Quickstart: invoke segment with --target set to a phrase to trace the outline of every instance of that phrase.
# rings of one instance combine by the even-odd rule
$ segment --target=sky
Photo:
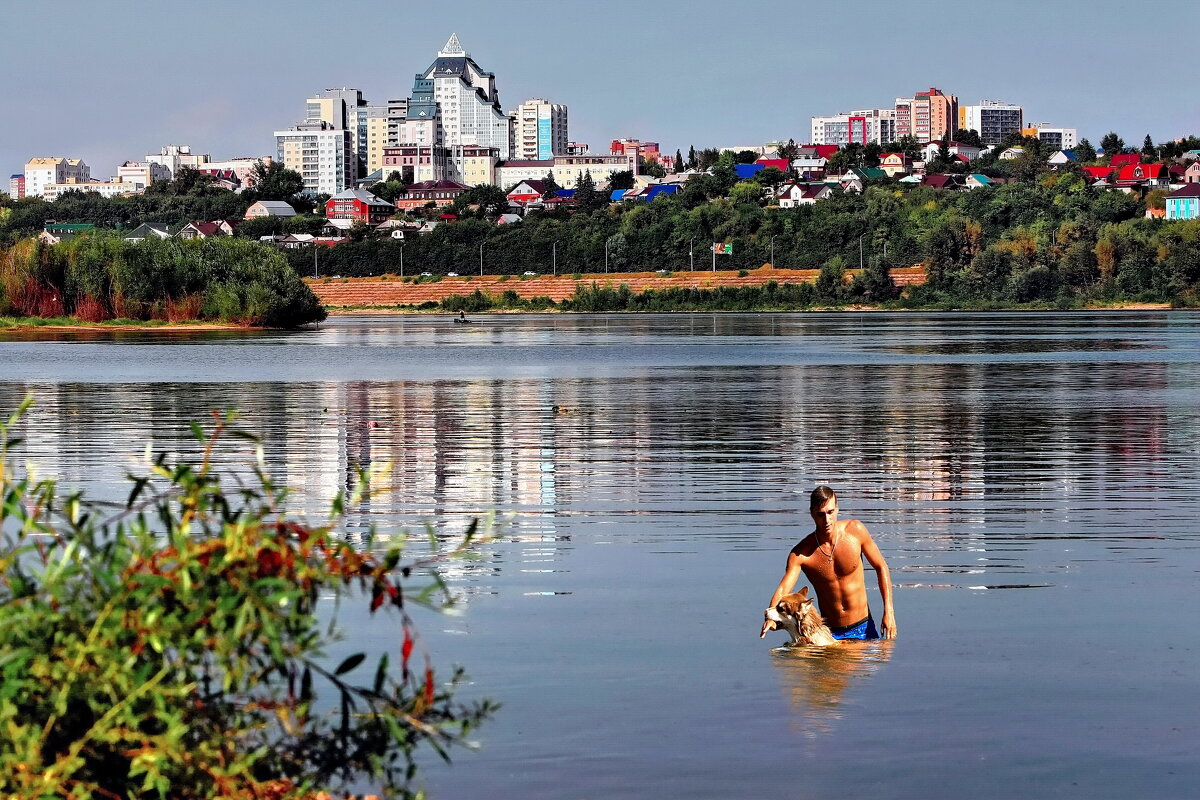
[[[402,0],[3,0],[0,51],[0,173],[15,174],[35,155],[81,158],[104,180],[125,160],[139,160],[167,144],[186,144],[217,159],[275,154],[273,133],[301,122],[307,98],[326,88],[359,88],[372,105],[411,94],[413,76],[427,68],[452,32],[482,68],[495,74],[501,104],[507,113],[529,97],[540,97],[569,106],[569,137],[603,152],[614,137],[658,141],[664,151],[756,145],[770,140],[808,140],[811,116],[870,107],[890,107],[896,99],[936,86],[968,105],[987,98],[1022,104],[1026,120],[1074,128],[1094,144],[1114,130],[1131,145],[1200,133],[1200,101],[1168,42],[1171,30],[1194,30],[1200,19],[1198,0],[1151,0],[1135,7],[1115,0],[1010,0],[985,2],[742,0],[462,0],[447,2]]]

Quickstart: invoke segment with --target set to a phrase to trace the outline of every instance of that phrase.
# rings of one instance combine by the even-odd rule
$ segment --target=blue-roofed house
[[[1059,150],[1050,156],[1047,160],[1047,164],[1052,167],[1057,167],[1069,163],[1077,163],[1078,159],[1074,152],[1070,150]]]
[[[739,180],[748,180],[752,178],[759,172],[766,168],[766,164],[754,163],[752,164],[734,164],[734,170],[736,175]]]
[[[617,189],[610,192],[610,200],[613,202],[621,202],[627,192],[635,191],[633,190]]]
[[[969,174],[966,178],[963,185],[965,189],[970,190],[994,185],[992,180],[988,176],[976,173],[977,174]]]

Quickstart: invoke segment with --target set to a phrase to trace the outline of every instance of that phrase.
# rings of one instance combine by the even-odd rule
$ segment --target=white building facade
[[[827,116],[815,116],[811,118],[810,144],[831,145],[843,146],[850,143],[864,144],[868,143],[885,144],[896,140],[896,110],[890,109],[864,109]]]
[[[287,168],[300,174],[304,182],[304,190],[311,194],[335,194],[353,186],[356,175],[357,163],[351,147],[351,130],[333,128],[326,121],[312,124],[306,123],[284,131],[276,131],[277,159]]]
[[[45,197],[46,191],[51,185],[71,183],[81,184],[89,182],[91,178],[90,169],[82,160],[56,157],[40,157],[32,159],[25,164],[25,197]]]
[[[149,154],[144,157],[143,161],[164,166],[170,171],[172,177],[183,167],[198,169],[209,162],[210,158],[208,154],[193,154],[190,145],[166,145],[156,154]]]

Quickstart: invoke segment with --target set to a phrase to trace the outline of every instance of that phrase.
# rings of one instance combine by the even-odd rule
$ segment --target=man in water
[[[893,638],[897,635],[892,598],[892,588],[888,566],[865,526],[857,520],[839,521],[836,493],[827,486],[820,486],[811,493],[810,512],[816,525],[815,530],[796,545],[788,556],[785,574],[769,603],[769,609],[774,608],[781,598],[791,592],[802,571],[814,589],[820,611],[836,639],[876,639],[880,637],[869,609],[865,585],[863,558],[876,570],[884,608],[881,625],[884,638]],[[760,638],[778,626],[768,619],[763,622]]]

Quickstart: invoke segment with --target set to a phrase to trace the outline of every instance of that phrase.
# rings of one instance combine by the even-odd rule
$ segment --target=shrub
[[[346,502],[335,498],[329,523],[312,526],[286,514],[286,493],[267,477],[260,454],[253,471],[259,481],[227,490],[212,466],[214,451],[230,419],[218,419],[209,435],[193,426],[204,455],[197,464],[171,464],[159,456],[147,476],[136,478],[124,507],[89,503],[79,495],[60,496],[53,483],[15,474],[9,460],[17,416],[0,425],[0,483],[5,487],[0,515],[0,647],[4,702],[0,704],[0,789],[6,797],[300,798],[320,790],[345,791],[363,779],[407,797],[418,747],[427,745],[443,756],[496,708],[486,700],[465,706],[453,700],[462,672],[439,682],[428,654],[414,657],[413,605],[443,606],[451,600],[440,583],[413,588],[410,575],[471,547],[474,524],[459,547],[441,555],[431,534],[431,556],[405,562],[401,545],[380,556],[353,545],[335,532]],[[363,652],[328,664],[322,650],[339,636],[335,606],[356,601],[399,615],[398,664],[382,654],[368,670]],[[318,605],[332,598],[334,613],[319,619]],[[367,489],[367,475],[359,474],[359,493]]]

